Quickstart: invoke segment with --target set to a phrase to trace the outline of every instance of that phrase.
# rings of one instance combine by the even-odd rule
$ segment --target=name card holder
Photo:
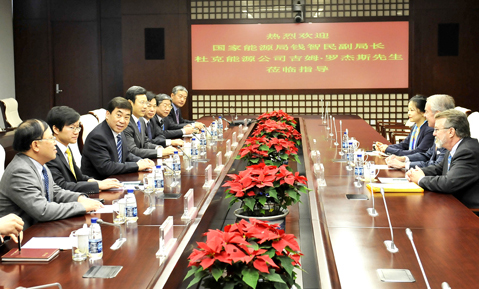
[[[239,125],[239,130],[238,139],[241,140],[241,138],[242,138],[244,134],[243,131],[244,133],[243,125]]]
[[[194,191],[192,187],[184,196],[184,213],[181,218],[182,221],[190,221],[196,217],[198,212],[198,208],[194,206]]]
[[[203,188],[208,189],[212,187],[214,183],[214,181],[212,177],[212,169],[211,164],[207,166],[205,170],[205,182],[203,186]]]
[[[237,139],[237,133],[235,132],[233,132],[232,137],[232,141],[231,146],[232,148],[236,148],[238,144]]]
[[[311,156],[311,160],[313,161],[313,164],[320,164],[321,162],[320,155],[321,155],[319,151],[320,150],[314,150],[310,152]]]
[[[216,155],[216,168],[215,166],[214,172],[218,173],[221,172],[224,167],[224,165],[222,163],[222,152],[218,152]]]
[[[316,163],[313,165],[313,169],[315,177],[316,177],[318,186],[326,186],[324,168],[323,164],[319,163],[320,164]]]
[[[226,151],[225,156],[227,159],[232,155],[231,144],[231,140],[227,140],[226,143]]]
[[[156,257],[160,259],[160,265],[165,261],[167,260],[170,251],[174,244],[176,243],[177,239],[173,237],[173,216],[169,216],[163,223],[160,227],[159,230],[160,230],[159,249],[156,254]]]

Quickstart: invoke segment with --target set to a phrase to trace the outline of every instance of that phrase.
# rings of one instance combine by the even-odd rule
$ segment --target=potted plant
[[[301,141],[301,134],[292,126],[282,122],[278,122],[274,120],[266,120],[257,124],[252,134],[253,137],[257,137],[276,138],[290,140],[295,142],[295,144],[300,145]]]
[[[275,138],[268,139],[264,137],[251,137],[246,140],[244,145],[239,152],[239,155],[235,158],[245,160],[248,165],[257,164],[261,161],[268,165],[272,165],[279,166],[283,164],[287,164],[290,159],[300,163],[297,153],[298,149],[293,141]]]
[[[283,218],[288,214],[287,207],[292,205],[300,201],[300,193],[307,193],[309,190],[306,185],[307,180],[304,176],[300,176],[298,172],[292,173],[289,167],[285,165],[278,166],[261,163],[255,165],[247,166],[246,169],[238,174],[228,174],[227,176],[232,179],[221,185],[228,188],[226,198],[231,198],[230,207],[237,202],[241,202],[241,207],[234,213],[239,217],[247,218],[252,217],[268,217],[273,216]]]
[[[282,110],[278,110],[276,111],[268,112],[261,115],[257,118],[258,122],[258,123],[262,123],[267,120],[273,120],[275,121],[284,123],[294,127],[296,127],[296,122],[293,117],[292,117],[286,113]]]
[[[276,226],[251,218],[249,222],[242,220],[238,223],[226,226],[224,231],[216,230],[209,230],[206,234],[206,242],[198,242],[198,248],[193,250],[189,257],[189,265],[190,269],[184,280],[194,275],[193,280],[189,283],[189,287],[201,281],[204,288],[225,288],[229,289],[238,288],[290,288],[294,285],[300,288],[295,282],[296,274],[292,269],[296,268],[301,269],[299,260],[302,255],[294,234],[285,234],[283,230],[278,230]]]

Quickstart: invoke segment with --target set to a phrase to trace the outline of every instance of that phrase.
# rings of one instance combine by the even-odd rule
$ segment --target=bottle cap
[[[178,155],[178,151],[174,151],[175,156],[177,153]]]
[[[161,169],[161,165],[157,165],[156,168],[157,169]]]
[[[193,136],[192,141],[196,141],[196,138],[194,137]]]
[[[133,193],[135,191],[132,189],[128,189],[127,191],[128,195],[129,193]]]
[[[99,218],[91,218],[91,222],[92,224],[97,223],[97,219]]]

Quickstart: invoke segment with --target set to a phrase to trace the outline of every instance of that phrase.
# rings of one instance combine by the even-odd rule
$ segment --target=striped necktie
[[[118,156],[118,160],[121,164],[123,162],[122,157],[122,141],[121,136],[119,133],[117,136],[117,150]]]
[[[76,178],[75,168],[74,170],[72,155],[69,147],[68,146],[66,152],[68,159],[68,161],[70,169],[73,174],[76,180],[77,176]]]
[[[179,121],[179,108],[177,108],[175,112],[176,116],[177,124],[181,123]]]
[[[51,201],[49,191],[49,179],[46,168],[43,166],[42,174],[43,174],[44,185],[46,196],[47,201],[49,202]]]
[[[416,143],[418,134],[419,134],[420,129],[421,128],[416,126],[418,125],[416,125],[413,130],[412,134],[412,138],[411,138],[409,146],[409,150],[413,150],[415,149],[417,145]]]
[[[164,130],[165,129],[163,120],[162,118],[159,122],[159,124],[162,130]]]
[[[452,157],[451,154],[449,154],[448,159],[448,169],[447,169],[449,172]]]
[[[141,133],[141,124],[139,119],[137,123],[139,132]]]

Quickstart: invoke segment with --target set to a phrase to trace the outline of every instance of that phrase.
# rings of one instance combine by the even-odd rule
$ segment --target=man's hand
[[[118,180],[114,179],[106,179],[102,181],[97,181],[100,190],[106,190],[119,188],[123,186]]]
[[[405,162],[400,160],[403,159],[401,158],[405,159],[405,157],[400,157],[393,155],[391,155],[385,159],[386,163],[388,166],[389,167],[399,169],[405,168]]]
[[[78,202],[83,205],[87,213],[88,212],[89,212],[97,210],[100,208],[104,207],[103,204],[98,201],[88,198],[84,196],[80,196],[78,199]]]
[[[168,147],[163,149],[162,152],[162,156],[165,156],[169,155],[174,154],[175,151],[177,151],[177,149],[171,146]]]
[[[182,146],[184,143],[184,141],[180,139],[173,139],[175,140],[171,140],[171,145],[174,146]]]
[[[137,162],[138,167],[139,167],[138,171],[142,171],[154,168],[155,167],[155,163],[151,160],[149,159],[142,159]],[[163,156],[165,150],[163,148]]]
[[[380,142],[376,142],[376,150],[384,153],[388,146],[389,145],[384,144]]]
[[[204,124],[200,122],[195,122],[195,126],[196,128],[201,130],[204,126]]]
[[[21,218],[14,214],[10,214],[0,218],[0,236],[9,235],[14,241],[18,243],[18,241],[17,237],[23,229],[24,222]]]
[[[418,184],[419,180],[426,175],[424,173],[417,165],[414,169],[410,169],[406,174],[406,178],[410,181],[415,183]]]
[[[195,130],[195,128],[194,127],[190,125],[187,125],[183,127],[184,133],[185,135],[189,135],[193,133]]]

